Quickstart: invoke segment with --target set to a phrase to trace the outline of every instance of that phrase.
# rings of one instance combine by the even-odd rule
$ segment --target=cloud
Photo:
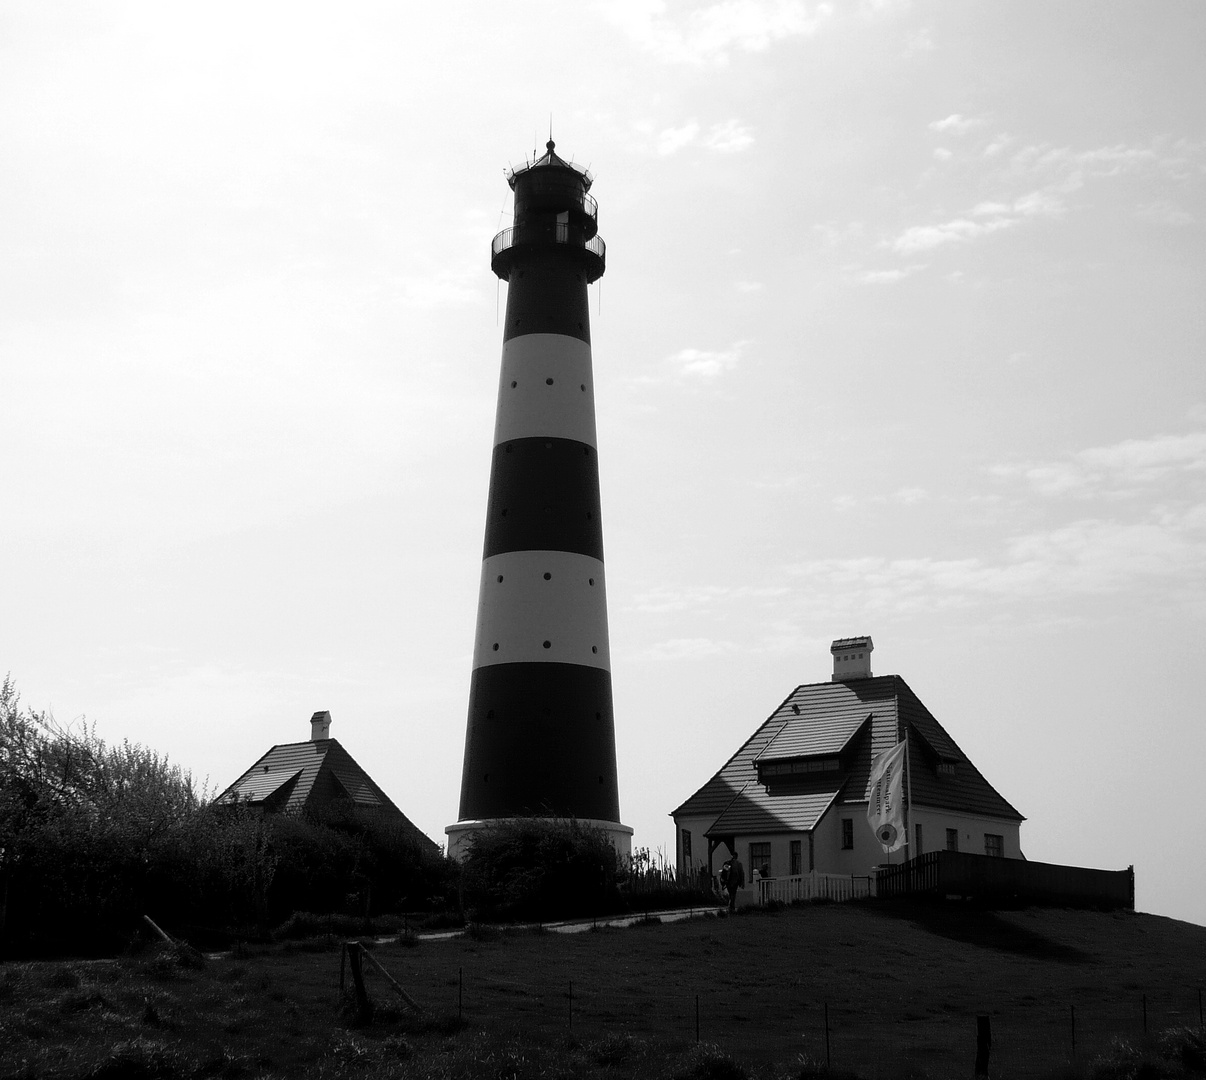
[[[762,290],[763,286],[762,282],[752,281],[737,281],[734,286],[737,291],[744,294],[751,294]]]
[[[983,124],[982,120],[975,118],[966,118],[956,112],[941,120],[930,122],[927,126],[932,131],[943,134],[962,135]]]
[[[1118,144],[1086,149],[1067,147],[1054,147],[1049,144],[1031,144],[1015,152],[1009,162],[1009,169],[1016,175],[1032,177],[1054,176],[1053,185],[1072,191],[1082,186],[1087,178],[1099,179],[1128,175],[1184,180],[1202,172],[1202,147],[1185,139],[1170,140],[1166,137],[1156,137],[1143,145]]]
[[[678,127],[669,127],[662,130],[657,137],[656,150],[659,155],[668,156],[692,145],[698,145],[708,150],[719,153],[737,153],[749,148],[755,141],[750,129],[735,119],[715,123],[701,136],[702,126],[694,119]]]
[[[1139,490],[1165,480],[1182,480],[1206,474],[1206,431],[1179,435],[1162,435],[1144,439],[1131,439],[1109,446],[1090,448],[1079,451],[1062,460],[997,466],[991,470],[992,475],[1004,479],[1022,479],[1039,494],[1050,497],[1129,497]]]
[[[604,17],[617,26],[639,47],[664,63],[725,66],[734,52],[762,52],[776,42],[797,37],[811,37],[831,16],[834,8],[828,3],[809,5],[797,0],[727,0],[699,7],[687,13],[670,15],[664,0],[613,0],[598,8]]]
[[[730,349],[722,351],[708,351],[691,348],[684,348],[668,358],[670,364],[676,367],[679,375],[683,377],[711,381],[736,367],[740,359],[741,352],[749,342],[736,342]]]
[[[1133,522],[1088,518],[1045,530],[1032,531],[1009,539],[998,557],[888,559],[884,557],[818,560],[790,566],[789,574],[810,591],[840,595],[852,606],[900,614],[937,609],[968,608],[988,602],[997,605],[1020,601],[1055,600],[1061,597],[1110,594],[1139,586],[1150,587],[1159,582],[1188,602],[1206,579],[1206,509],[1206,505],[1176,510],[1155,510],[1143,520]]]
[[[1027,219],[1042,216],[1055,216],[1063,212],[1064,205],[1057,195],[1049,191],[1033,191],[1010,202],[980,202],[968,214],[937,225],[912,226],[903,231],[890,245],[901,256],[928,250],[950,243],[966,242],[1015,227]]]
[[[643,649],[638,658],[659,661],[703,658],[712,657],[742,651],[734,642],[695,637],[697,638],[675,638],[656,643]]]
[[[843,511],[853,509],[860,506],[893,504],[910,506],[930,499],[931,495],[925,488],[914,487],[903,487],[891,493],[865,496],[857,496],[847,493],[836,496],[832,501],[836,509]]]
[[[708,149],[724,153],[738,152],[746,149],[754,143],[754,138],[749,128],[740,124],[736,119],[713,125],[702,144]]]
[[[700,125],[696,122],[692,121],[678,128],[666,128],[659,134],[657,144],[657,151],[659,155],[668,156],[689,145],[694,142],[700,130]]]
[[[395,278],[394,283],[401,293],[399,301],[403,307],[421,309],[476,303],[480,301],[480,290],[476,283],[481,278],[477,267],[460,271],[441,271],[429,277],[419,276],[406,276]]]
[[[1136,212],[1136,216],[1141,220],[1158,225],[1181,226],[1191,224],[1197,220],[1194,215],[1184,210],[1168,200],[1157,200],[1139,207]]]
[[[932,31],[928,28],[923,28],[907,36],[903,52],[904,57],[930,52],[936,48]]]
[[[911,559],[881,555],[804,561],[785,567],[778,577],[793,582],[793,595],[805,590],[816,609],[869,612],[885,616],[954,609],[991,611],[995,617],[1048,618],[1062,600],[1129,594],[1162,605],[1180,605],[1206,614],[1206,495],[1201,481],[1206,472],[1206,431],[1178,435],[1161,435],[1083,449],[1056,461],[1004,466],[992,471],[998,480],[1024,486],[1044,498],[979,497],[976,502],[993,502],[996,514],[1024,511],[1028,521],[1049,520],[1004,534],[994,547],[946,557],[928,554]],[[914,504],[929,496],[924,490],[903,488],[890,495],[838,501],[841,510],[863,502]],[[1106,512],[1085,514],[1083,499],[1091,495],[1114,498],[1102,504]]]
[[[912,264],[907,267],[884,270],[866,271],[858,275],[857,280],[863,284],[893,284],[908,277],[925,268],[925,264]]]
[[[680,588],[659,587],[635,596],[626,609],[651,614],[661,614],[689,611],[697,612],[735,601],[741,602],[775,600],[786,596],[789,592],[788,586],[780,585],[763,587],[751,586],[741,586],[737,587],[714,585],[710,586],[691,586]]]
[[[841,226],[826,222],[813,225],[812,229],[817,235],[821,246],[826,249],[830,249],[849,244],[862,238],[865,231],[865,223],[856,221]]]
[[[1189,141],[1158,138],[1141,145],[1117,144],[1086,149],[1036,144],[1021,147],[1005,161],[1003,152],[1017,141],[1007,134],[996,134],[982,150],[982,156],[993,160],[987,180],[1002,189],[1022,189],[1022,193],[983,201],[944,222],[906,227],[889,245],[898,255],[908,255],[948,245],[965,243],[1036,220],[1054,218],[1067,212],[1069,197],[1089,183],[1125,175],[1153,180],[1183,180],[1204,171],[1202,147]],[[1194,218],[1168,200],[1155,200],[1137,211],[1142,219],[1161,224],[1185,225]],[[930,129],[943,134],[966,134],[982,122],[956,113],[928,125]],[[951,151],[938,147],[934,155],[945,162],[955,159]]]
[[[898,254],[907,255],[929,250],[951,242],[964,242],[1014,226],[1018,223],[1018,219],[1004,217],[985,222],[979,222],[964,218],[958,218],[939,225],[909,227],[894,240],[891,246]]]
[[[1012,137],[1003,133],[997,135],[982,151],[983,157],[996,157],[1014,141]]]

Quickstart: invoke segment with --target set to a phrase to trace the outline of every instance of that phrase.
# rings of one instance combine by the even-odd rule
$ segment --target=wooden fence
[[[927,853],[897,866],[876,867],[876,896],[885,897],[925,894],[997,902],[1017,902],[1051,906],[1134,909],[1134,866],[1117,872],[941,850]]]
[[[825,874],[814,871],[806,875],[799,875],[777,878],[763,878],[754,882],[758,890],[758,904],[763,905],[772,902],[789,903],[799,901],[817,900],[846,901],[874,896],[873,880],[866,876]]]

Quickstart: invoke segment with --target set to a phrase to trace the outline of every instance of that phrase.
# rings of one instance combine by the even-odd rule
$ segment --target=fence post
[[[463,967],[458,968],[458,1023],[462,1022],[463,1018]]]
[[[990,1017],[986,1015],[977,1015],[977,1047],[975,1063],[975,1076],[988,1076],[991,1041]]]
[[[368,1023],[372,1014],[372,1007],[367,992],[363,975],[361,950],[363,947],[359,941],[350,941],[345,944],[355,993],[357,1010],[357,1018],[360,1023]]]
[[[1071,1047],[1073,1064],[1075,1064],[1077,1052],[1076,1049],[1076,1035],[1075,1006],[1070,1004],[1071,1028]]]
[[[824,1028],[825,1042],[826,1064],[827,1070],[831,1065],[830,1042],[830,1029],[827,1001],[824,1005]]]
[[[1147,1005],[1147,998],[1145,993],[1142,998],[1143,1016],[1143,1032],[1146,1037],[1148,1030]]]
[[[700,1039],[700,1019],[699,996],[698,993],[695,997],[695,1040],[698,1045]]]
[[[1206,1024],[1203,1023],[1203,991],[1199,987],[1198,992],[1199,1026],[1200,1032],[1206,1033]]]
[[[568,998],[568,1028],[572,1033],[573,1013],[573,997],[572,980],[570,980],[568,985],[569,989]]]

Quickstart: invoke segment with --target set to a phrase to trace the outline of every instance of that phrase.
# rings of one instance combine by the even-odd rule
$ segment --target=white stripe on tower
[[[591,347],[587,342],[561,334],[533,333],[507,340],[503,347],[494,440],[495,446],[510,440],[541,436],[572,439],[594,448],[597,444],[596,437]]]
[[[610,671],[604,568],[603,560],[574,552],[519,550],[488,556],[483,563],[473,667],[516,662],[554,662],[579,664]],[[523,439],[549,438],[572,440],[593,449],[596,444],[591,348],[586,342],[562,334],[528,334],[504,343],[495,432],[495,447]]]

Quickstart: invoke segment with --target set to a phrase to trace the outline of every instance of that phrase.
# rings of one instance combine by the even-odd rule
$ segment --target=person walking
[[[734,856],[729,865],[728,883],[729,899],[729,912],[735,912],[737,891],[745,885],[745,874],[744,867],[738,855],[734,852]]]

